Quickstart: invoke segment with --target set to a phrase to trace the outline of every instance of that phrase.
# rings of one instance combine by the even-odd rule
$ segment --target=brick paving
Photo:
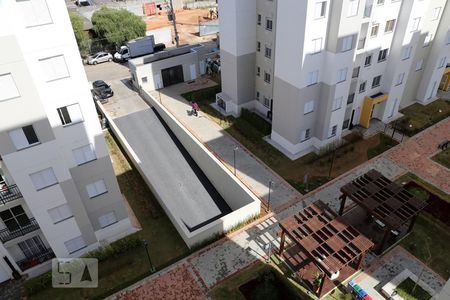
[[[302,209],[314,201],[320,199],[325,202],[333,209],[337,211],[339,206],[340,187],[371,169],[376,169],[390,179],[394,179],[409,170],[447,190],[449,176],[445,177],[448,171],[437,165],[438,172],[433,172],[433,168],[427,167],[431,160],[427,158],[437,150],[437,144],[445,138],[450,138],[450,118],[449,118],[415,137],[333,180],[312,192],[303,196],[288,197],[288,201],[280,199],[278,204],[279,212],[263,220],[258,221],[178,262],[166,269],[117,294],[110,297],[110,299],[143,299],[150,296],[154,299],[205,299],[207,291],[227,278],[236,274],[256,261],[265,259],[267,254],[266,245],[270,243],[273,250],[277,249],[279,245],[278,233],[279,229],[278,222]],[[380,267],[374,264],[368,269],[374,277],[368,276],[373,279],[371,283],[376,286],[376,281],[382,282],[405,268],[409,269],[415,274],[422,268],[422,264],[405,251],[396,249],[387,254],[378,262],[386,267]],[[197,124],[197,128],[203,128],[207,127],[217,129],[216,137],[223,138],[222,130],[212,121],[205,118],[199,118],[189,122],[203,121]],[[442,280],[431,271],[426,270],[426,279],[430,285],[438,291]],[[369,254],[365,263],[369,264],[378,260]],[[184,100],[177,102],[181,109],[188,109]],[[184,124],[189,121],[183,117],[180,121]],[[244,174],[251,178],[252,173]],[[163,96],[163,102],[169,100]],[[347,205],[351,205],[351,201],[347,201]],[[360,276],[361,281],[365,278]]]
[[[442,190],[450,194],[450,170],[429,158],[439,152],[438,145],[442,142],[450,139],[450,117],[429,128],[410,139],[406,142],[396,147],[391,151],[388,152],[386,156],[400,166],[414,173],[418,176],[440,188]]]
[[[152,276],[152,278],[138,287],[130,291],[128,291],[120,295],[121,299],[126,300],[144,299],[163,300],[179,299],[194,300],[202,300],[207,299],[198,282],[192,275],[185,264],[182,264],[160,276]]]

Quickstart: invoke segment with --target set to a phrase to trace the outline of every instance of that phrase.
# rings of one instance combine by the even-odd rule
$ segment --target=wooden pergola
[[[407,233],[411,231],[413,227],[418,213],[427,205],[426,201],[422,201],[413,195],[404,188],[388,179],[379,172],[375,170],[370,171],[352,181],[341,188],[342,195],[340,198],[341,202],[339,215],[343,214],[344,209],[347,197],[367,211],[367,213],[383,223],[384,227],[384,235],[382,241],[378,244],[377,251],[378,254],[382,253],[386,242],[392,231],[400,229],[403,224],[410,222]]]
[[[322,273],[322,279],[317,292],[318,297],[321,297],[324,285],[327,278],[337,279],[340,270],[357,260],[357,269],[360,269],[366,252],[374,245],[371,241],[361,234],[354,228],[344,223],[343,218],[339,216],[326,205],[322,201],[318,200],[293,216],[286,219],[280,222],[281,232],[281,239],[279,253],[282,256],[285,245],[285,239],[286,235],[300,248],[301,252],[315,264]]]

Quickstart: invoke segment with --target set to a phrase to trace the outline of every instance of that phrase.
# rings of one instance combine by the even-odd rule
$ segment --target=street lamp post
[[[148,242],[145,240],[143,240],[143,244],[144,248],[145,248],[149,263],[150,267],[150,271],[153,272],[155,272],[155,269],[153,265],[149,254],[148,247]]]
[[[233,149],[233,160],[234,172],[235,177],[236,175],[236,151],[240,148],[237,146],[236,145]]]
[[[269,184],[268,199],[268,204],[266,212],[270,211],[270,206],[271,196],[271,192],[272,184],[275,183],[271,180],[269,180]]]

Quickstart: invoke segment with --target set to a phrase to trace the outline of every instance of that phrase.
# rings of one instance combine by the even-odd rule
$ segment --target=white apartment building
[[[28,273],[31,277],[50,269],[52,257],[77,257],[96,248],[101,244],[110,242],[134,231],[127,214],[103,136],[64,1],[42,0],[1,0],[0,5],[0,172],[0,282],[11,279],[15,270],[15,275]]]
[[[436,99],[436,93],[446,65],[450,58],[450,4],[445,0],[223,0],[219,2],[222,75],[222,93],[218,94],[216,101],[225,114],[239,115],[241,108],[253,109],[272,119],[272,130],[269,142],[293,159],[312,151],[316,151],[330,143],[339,140],[351,127],[358,125],[368,128],[373,117],[386,123],[400,117],[398,110],[415,102],[426,104]]]

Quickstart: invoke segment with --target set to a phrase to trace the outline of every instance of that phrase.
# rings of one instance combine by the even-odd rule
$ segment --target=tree
[[[121,45],[125,42],[136,38],[145,36],[146,28],[145,22],[139,17],[128,11],[121,9],[119,10],[103,7],[101,9],[94,13],[92,17],[93,29],[98,36],[105,39],[107,43],[116,47]]]
[[[89,49],[89,38],[87,32],[84,31],[84,25],[83,16],[82,18],[79,14],[72,12],[69,13],[69,14],[72,25],[73,30],[75,35],[79,50],[81,56],[83,57],[87,56]]]

